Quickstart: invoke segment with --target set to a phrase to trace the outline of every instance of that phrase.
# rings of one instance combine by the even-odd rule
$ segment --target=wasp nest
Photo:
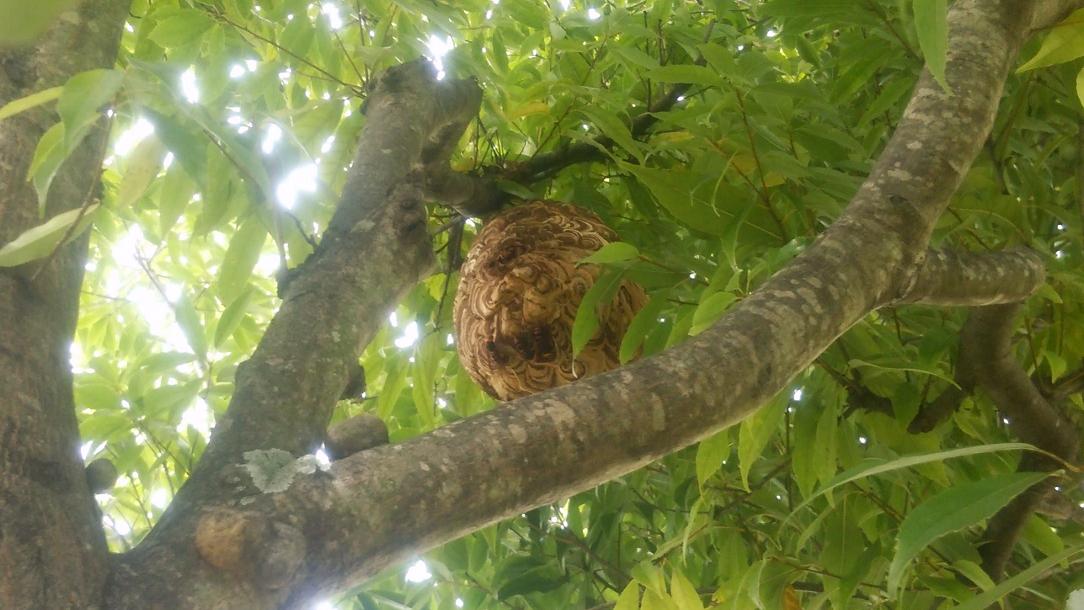
[[[646,297],[641,287],[625,280],[611,302],[599,308],[599,330],[574,360],[571,343],[572,326],[582,298],[601,273],[599,265],[576,263],[618,237],[596,215],[572,205],[546,201],[536,201],[512,207],[488,221],[477,237],[461,270],[461,278],[453,309],[460,360],[467,372],[489,394],[504,401],[538,392],[617,367],[620,342],[632,318],[642,306]]]

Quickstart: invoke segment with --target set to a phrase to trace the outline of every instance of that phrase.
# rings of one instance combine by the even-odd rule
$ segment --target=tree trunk
[[[21,267],[0,269],[0,576],[0,608],[83,608],[98,604],[108,571],[107,551],[98,510],[85,481],[73,397],[69,353],[74,332],[87,245],[85,236],[62,248],[46,267],[39,260]],[[95,68],[113,68],[129,1],[125,0],[86,0],[75,10],[65,13],[34,47],[0,49],[0,105],[50,87],[59,86],[76,73]],[[0,121],[0,243],[7,243],[25,230],[41,223],[36,192],[26,178],[39,138],[57,119],[56,113],[40,107]],[[100,122],[59,170],[51,186],[45,211],[47,217],[79,206],[98,197],[100,168],[109,124]]]

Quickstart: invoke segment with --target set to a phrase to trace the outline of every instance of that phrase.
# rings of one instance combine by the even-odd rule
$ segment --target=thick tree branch
[[[610,373],[524,399],[401,444],[369,450],[334,464],[331,482],[309,477],[274,501],[262,498],[260,506],[314,517],[302,530],[321,533],[310,540],[314,551],[302,583],[290,594],[290,605],[299,606],[312,596],[337,589],[344,582],[356,582],[411,554],[538,505],[564,497],[630,471],[742,419],[766,401],[846,329],[876,307],[892,301],[914,284],[932,227],[989,132],[1004,78],[1032,20],[1016,2],[961,1],[953,5],[948,69],[951,97],[924,74],[892,141],[844,214],[818,241],[708,331],[677,348]]]
[[[1019,249],[1002,252],[978,253],[956,251],[930,251],[914,278],[914,282],[898,300],[902,303],[918,303],[943,306],[976,306],[1019,302],[1030,296],[1042,285],[1045,278],[1045,269],[1042,259],[1032,251]]]
[[[238,368],[232,400],[194,472],[146,540],[123,561],[112,588],[117,606],[136,605],[147,598],[184,600],[179,607],[208,607],[224,593],[214,588],[192,589],[183,584],[195,578],[222,581],[213,566],[191,553],[192,534],[203,523],[203,532],[244,531],[245,544],[257,557],[262,544],[275,546],[282,537],[274,519],[218,512],[209,518],[205,509],[258,492],[238,466],[245,452],[257,449],[279,449],[301,456],[323,440],[332,409],[356,366],[359,352],[373,337],[394,305],[433,265],[433,251],[426,232],[422,194],[425,169],[441,170],[463,129],[480,107],[480,91],[473,81],[436,82],[428,62],[414,62],[389,70],[369,97],[365,126],[356,158],[336,212],[321,243],[312,257],[291,275],[280,307],[252,357]],[[279,589],[292,578],[275,567],[273,581],[261,581],[260,570],[243,575],[255,580],[247,593],[231,593],[238,607],[273,607]]]

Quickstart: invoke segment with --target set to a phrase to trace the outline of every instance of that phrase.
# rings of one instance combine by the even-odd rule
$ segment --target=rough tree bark
[[[87,240],[80,239],[59,251],[48,266],[38,272],[39,263],[0,272],[0,608],[84,608],[99,602],[108,571],[105,539],[93,497],[88,491],[78,450],[78,432],[73,401],[69,351],[75,327]],[[34,47],[0,49],[0,104],[61,84],[78,71],[113,66],[128,5],[128,0],[87,0],[75,11],[68,12]],[[58,119],[52,111],[34,110],[0,121],[0,243],[7,243],[23,231],[40,223],[37,194],[25,177],[39,138]],[[100,123],[64,164],[53,181],[46,204],[46,216],[76,208],[98,195],[98,177],[109,126]]]
[[[985,256],[926,252],[932,228],[989,132],[1003,83],[1023,39],[1084,3],[1080,0],[957,0],[951,11],[948,74],[952,97],[924,73],[893,138],[844,214],[808,249],[705,333],[665,353],[603,375],[518,401],[404,443],[370,449],[334,462],[330,471],[298,476],[284,493],[260,493],[240,465],[247,450],[283,449],[299,456],[323,435],[332,407],[347,381],[347,369],[397,298],[431,267],[432,251],[422,225],[421,195],[456,181],[426,179],[445,175],[449,148],[478,107],[479,93],[473,82],[435,83],[415,64],[397,69],[370,95],[367,126],[335,219],[315,256],[294,273],[284,292],[284,303],[253,357],[238,371],[235,395],[200,464],[151,534],[135,550],[114,559],[102,605],[111,608],[250,608],[303,607],[310,599],[354,585],[394,562],[475,529],[607,481],[735,423],[764,403],[856,321],[882,305],[904,302],[973,306],[1019,301],[1038,287],[1044,274],[1040,259],[1024,252]],[[75,433],[66,360],[84,246],[79,244],[30,285],[17,274],[1,274],[0,319],[5,320],[0,352],[0,391],[18,399],[2,402],[3,558],[33,550],[36,540],[16,539],[7,524],[8,509],[27,510],[59,519],[34,523],[47,537],[70,544],[74,552],[42,557],[41,563],[0,564],[21,577],[0,579],[4,607],[37,607],[26,598],[57,602],[40,607],[65,607],[96,599],[106,570],[106,554],[74,456]],[[8,169],[29,158],[36,126],[19,126],[17,137],[31,142],[0,158],[3,184],[20,184],[24,172]],[[31,295],[59,309],[64,329],[36,327],[27,303]],[[83,6],[102,10],[96,32],[119,31],[122,2],[88,1]],[[0,203],[0,212],[31,224],[32,198],[19,196]],[[36,473],[41,464],[54,464],[71,486],[59,491]],[[62,568],[69,577],[63,597],[40,591]],[[86,187],[96,173],[95,158],[71,169]],[[27,368],[24,347],[47,369]],[[110,63],[103,43],[98,56],[78,60]],[[42,389],[41,370],[50,371],[48,389]]]

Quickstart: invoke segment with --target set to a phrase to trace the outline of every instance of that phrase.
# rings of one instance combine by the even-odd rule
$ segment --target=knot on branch
[[[214,508],[206,511],[200,516],[195,535],[195,546],[201,558],[214,567],[249,581],[259,589],[280,589],[290,584],[306,553],[306,542],[302,533],[291,525],[271,520],[261,513],[227,508]]]

